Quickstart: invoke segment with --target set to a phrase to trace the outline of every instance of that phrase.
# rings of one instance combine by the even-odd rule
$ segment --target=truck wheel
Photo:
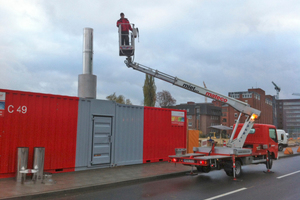
[[[233,174],[232,162],[228,161],[227,161],[224,166],[224,170],[227,175],[227,176],[231,176],[232,178]]]
[[[203,168],[202,169],[204,173],[209,173],[211,170],[210,166],[203,166]]]
[[[283,151],[283,146],[284,145],[280,144],[278,146],[278,151]]]
[[[198,172],[209,173],[211,170],[210,166],[198,166],[196,167]]]
[[[268,157],[269,159],[266,163],[266,167],[267,169],[271,169],[273,164],[273,160],[270,154],[270,152],[268,152]]]
[[[236,168],[235,169],[235,177],[237,178],[241,176],[242,172],[241,166],[241,162],[237,160],[235,163]],[[230,169],[228,165],[226,165],[226,168],[225,166],[224,170],[227,175],[232,177],[233,175],[233,168],[231,164]]]
[[[241,165],[241,163],[238,159],[235,163],[236,168],[235,169],[235,177],[237,178],[241,176],[242,172]]]
[[[232,177],[233,175],[233,171],[231,169],[230,171],[224,170],[227,175],[228,176]]]
[[[198,172],[203,172],[203,167],[201,166],[196,166]]]

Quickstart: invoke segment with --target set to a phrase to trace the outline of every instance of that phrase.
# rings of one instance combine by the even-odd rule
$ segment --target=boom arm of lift
[[[175,77],[169,75],[154,69],[147,67],[135,62],[132,62],[131,57],[126,57],[125,63],[128,68],[132,68],[136,70],[152,76],[172,84],[190,91],[222,102],[227,104],[231,106],[235,109],[241,113],[236,123],[235,129],[234,129],[231,137],[227,144],[228,147],[242,148],[249,132],[253,125],[255,120],[260,116],[261,111],[250,107],[250,105],[244,102],[238,100],[215,92],[206,88],[196,85]],[[247,117],[242,128],[235,139],[234,138],[236,132],[236,128],[239,123],[240,118],[241,114],[245,114]]]

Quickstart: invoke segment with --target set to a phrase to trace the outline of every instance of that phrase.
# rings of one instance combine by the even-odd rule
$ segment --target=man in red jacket
[[[120,24],[121,26],[121,45],[129,45],[129,36],[128,38],[129,30],[133,31],[132,30],[132,28],[128,19],[123,16],[125,16],[124,13],[120,13],[121,18],[117,21],[117,26],[118,28]]]

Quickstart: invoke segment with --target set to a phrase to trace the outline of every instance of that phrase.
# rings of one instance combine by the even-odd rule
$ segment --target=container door
[[[93,132],[93,143],[92,156],[92,160],[91,164],[93,165],[98,164],[109,164],[111,161],[111,145],[112,125],[112,118],[110,117],[94,117]]]

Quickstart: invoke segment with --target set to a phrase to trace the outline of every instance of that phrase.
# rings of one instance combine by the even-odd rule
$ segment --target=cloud
[[[263,1],[252,0],[242,1],[234,0],[229,2],[202,0],[173,1],[169,0],[163,1],[122,1],[72,0],[59,1],[33,0],[23,1],[11,0],[0,2],[0,9],[1,25],[0,34],[0,88],[70,95],[77,95],[78,74],[82,74],[82,52],[83,30],[86,26],[94,29],[94,74],[98,76],[97,91],[97,97],[102,99],[114,92],[123,95],[134,103],[139,105],[143,99],[142,87],[144,83],[144,74],[127,68],[124,63],[125,58],[118,55],[118,39],[116,23],[120,12],[124,12],[126,17],[140,29],[140,42],[136,44],[135,61],[147,66],[196,84],[202,86],[204,80],[208,88],[225,95],[229,92],[244,91],[252,87],[261,87],[267,94],[276,95],[271,80],[281,87],[280,98],[299,98],[291,93],[300,92],[300,61],[299,57],[300,49],[300,16],[299,12],[300,4],[297,0],[293,0],[285,2],[277,0],[273,1],[269,0]],[[201,96],[156,79],[157,91],[168,90],[177,99],[177,103],[183,103],[188,101],[203,102],[205,98]]]

